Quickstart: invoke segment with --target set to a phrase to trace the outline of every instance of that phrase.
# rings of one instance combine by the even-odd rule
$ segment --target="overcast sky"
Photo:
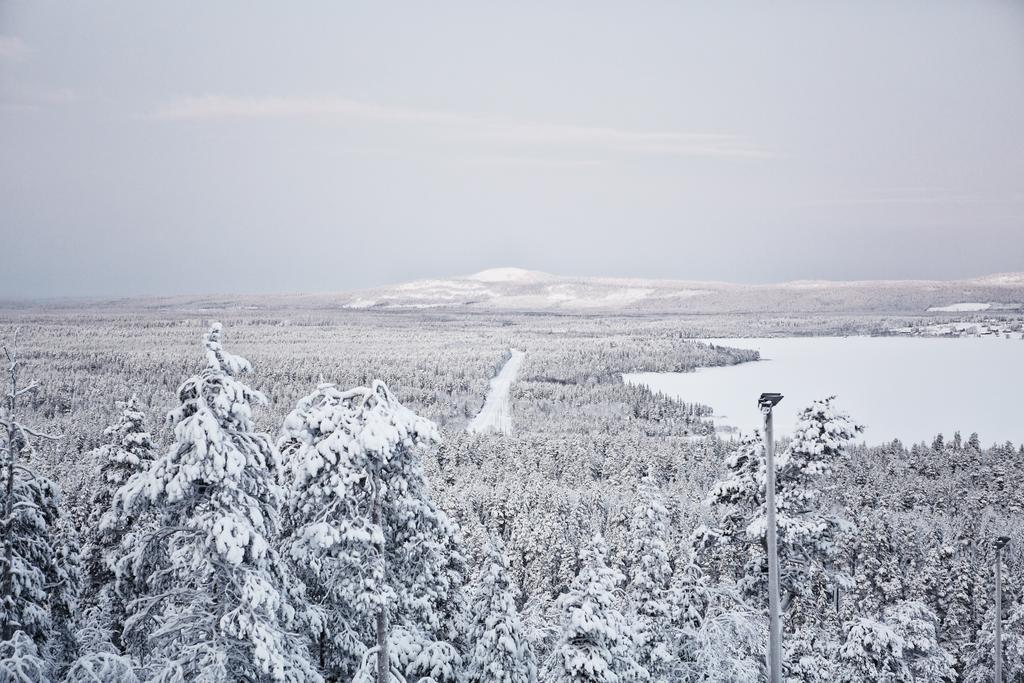
[[[192,3],[172,2],[0,2],[0,296],[109,295],[340,290],[511,265],[571,275],[612,275],[763,282],[811,278],[953,278],[1024,269],[1024,3],[1015,1],[767,3],[453,2]]]

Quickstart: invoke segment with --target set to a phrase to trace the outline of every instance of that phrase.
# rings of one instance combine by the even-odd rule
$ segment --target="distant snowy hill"
[[[543,272],[509,267],[511,268],[499,268],[484,270],[469,276],[465,279],[475,280],[483,282],[514,282],[518,283],[539,282],[555,279],[555,276]]]
[[[300,311],[414,311],[419,310],[464,311],[488,313],[521,312],[628,314],[665,313],[673,314],[794,315],[928,314],[934,316],[986,315],[1024,312],[1024,273],[1007,273],[959,281],[898,280],[860,281],[802,280],[776,284],[751,285],[702,281],[565,276],[509,267],[449,278],[419,280],[393,285],[338,293],[254,295],[180,296],[109,300],[0,301],[0,310],[31,309],[41,305],[47,308],[132,308],[183,311],[200,314],[218,311],[246,312],[281,309]]]
[[[345,306],[356,308],[429,308],[459,306],[509,310],[553,310],[623,309],[631,306],[673,308],[675,301],[711,293],[705,286],[673,281],[564,277],[516,268],[497,268],[461,277],[439,280],[420,280],[394,286],[361,291],[353,294]]]
[[[417,281],[338,295],[339,302],[344,308],[407,309],[432,308],[455,308],[504,311],[572,311],[725,313],[790,312],[895,312],[957,311],[1017,308],[1024,304],[1024,275],[1006,274],[964,281],[799,281],[766,285],[743,285],[719,282],[591,277],[567,277],[516,268],[498,268],[460,277]],[[964,301],[986,303],[961,308]]]

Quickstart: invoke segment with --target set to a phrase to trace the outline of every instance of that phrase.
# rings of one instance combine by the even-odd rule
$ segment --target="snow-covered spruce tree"
[[[885,607],[897,603],[903,598],[904,584],[902,573],[899,564],[899,554],[893,540],[892,528],[883,515],[865,510],[858,518],[855,581],[856,579],[856,608],[859,614],[879,617]]]
[[[98,605],[86,609],[79,636],[82,641],[100,644],[103,650],[128,653],[147,671],[153,663],[152,652],[155,645],[150,636],[157,628],[163,617],[159,606],[146,598],[152,590],[150,578],[165,567],[168,561],[168,545],[160,542],[156,509],[140,514],[148,522],[144,524],[133,517],[121,541],[122,555],[113,565],[115,578],[113,589],[104,592]]]
[[[689,632],[684,647],[677,650],[673,666],[674,676],[657,680],[682,681],[686,683],[759,683],[766,678],[765,663],[767,620],[765,615],[745,605],[734,585],[722,584],[704,592],[708,600],[698,626]]]
[[[843,534],[852,530],[854,526],[842,518],[831,502],[822,500],[821,491],[838,460],[844,457],[846,444],[862,429],[833,407],[834,396],[814,403],[800,413],[792,442],[777,460],[777,514],[782,609],[787,614],[786,627],[794,630],[806,621],[818,622],[823,612],[821,607],[832,584],[837,583],[845,587],[852,585],[852,580],[837,570],[835,559],[837,544]],[[757,510],[746,530],[747,539],[755,544],[753,548],[748,547],[748,560],[739,583],[750,600],[766,595],[766,511],[762,493]],[[764,487],[763,460],[761,466],[761,492]]]
[[[343,679],[388,681],[391,668],[410,681],[429,675],[436,681],[455,680],[461,663],[462,638],[460,631],[466,613],[461,590],[465,573],[457,528],[432,502],[421,463],[422,452],[437,439],[437,426],[402,406],[378,380],[371,387],[343,391],[326,384],[300,401],[286,419],[279,443],[285,459],[284,479],[289,490],[290,557],[299,567],[313,597],[325,605],[326,621],[315,637],[315,645],[325,674]]]
[[[671,677],[669,672],[678,671],[680,662],[692,659],[694,635],[706,616],[710,595],[708,577],[694,560],[694,554],[691,548],[688,554],[676,559],[676,565],[669,582],[669,588],[665,595],[667,611],[660,637],[670,655],[667,670],[662,672],[662,677]],[[656,676],[651,675],[652,680],[656,680]]]
[[[40,646],[46,641],[51,624],[50,601],[53,579],[57,575],[56,548],[51,538],[58,515],[60,492],[56,484],[30,470],[23,460],[33,452],[32,438],[54,439],[20,422],[18,417],[19,399],[34,390],[36,385],[31,383],[23,386],[19,383],[20,362],[12,345],[4,347],[9,382],[0,412],[0,554],[0,643],[10,641],[9,658],[39,656],[35,649],[30,653],[17,632],[22,632]]]
[[[1004,617],[1002,627],[1003,675],[1005,681],[1024,681],[1024,604],[1013,602],[1008,605],[1004,604]],[[994,680],[994,643],[995,610],[993,604],[989,609],[973,643],[968,646],[963,674],[963,683],[986,683]]]
[[[136,397],[132,396],[129,400],[117,403],[122,412],[118,423],[105,429],[104,434],[110,441],[93,451],[93,455],[99,462],[99,480],[90,502],[90,513],[87,523],[87,537],[83,553],[90,595],[96,596],[113,582],[113,564],[120,552],[120,544],[125,530],[112,524],[101,528],[101,519],[110,509],[115,492],[135,474],[146,471],[156,455],[151,437],[145,426],[145,414],[141,411]]]
[[[70,666],[61,683],[95,683],[100,680],[106,683],[139,683],[134,664],[130,656],[123,655],[114,644],[106,615],[98,605],[83,610],[79,617],[76,635],[80,650],[83,654]]]
[[[921,683],[942,683],[955,680],[956,673],[953,667],[954,657],[944,650],[937,637],[937,626],[938,620],[934,612],[925,604],[917,601],[905,601],[892,606],[885,610],[884,620],[904,641],[903,653],[914,680]]]
[[[985,604],[987,596],[974,596],[974,579],[975,569],[968,553],[962,549],[954,556],[950,556],[943,568],[939,607],[944,612],[940,627],[940,639],[944,642],[957,661],[957,668],[962,669],[971,649],[971,643],[978,628],[973,618],[975,603]]]
[[[181,405],[168,416],[174,424],[174,443],[147,471],[134,474],[114,495],[112,514],[103,526],[125,525],[148,508],[157,517],[157,528],[139,538],[129,557],[134,567],[147,567],[144,595],[128,607],[132,614],[126,622],[126,633],[137,623],[155,623],[148,635],[154,678],[161,681],[315,681],[321,679],[309,661],[304,640],[296,634],[295,611],[285,590],[293,580],[272,545],[277,529],[281,494],[273,479],[279,456],[269,436],[255,431],[250,403],[266,401],[264,397],[238,380],[237,376],[252,369],[246,360],[221,349],[221,325],[215,322],[204,340],[208,365],[201,373],[185,381],[177,390]]]
[[[60,683],[138,683],[138,679],[131,661],[128,657],[108,652],[97,652],[87,653],[73,663]]]
[[[785,634],[783,641],[783,679],[789,681],[799,681],[803,683],[833,683],[837,672],[838,649],[840,644],[830,631],[831,625],[822,626],[816,625],[803,625]]]
[[[111,517],[104,523],[104,516],[111,516],[111,505],[115,492],[133,476],[148,469],[156,455],[152,439],[145,427],[145,415],[138,404],[137,398],[133,395],[129,400],[117,403],[122,412],[118,423],[107,428],[104,433],[109,442],[96,449],[92,454],[99,461],[100,475],[96,490],[91,498],[91,508],[86,527],[87,542],[83,552],[87,583],[86,600],[87,609],[99,608],[92,616],[103,621],[112,643],[121,651],[127,646],[122,639],[127,604],[139,596],[135,590],[142,583],[132,576],[132,564],[123,560],[127,554],[124,550],[139,539],[138,528],[139,520],[128,518],[119,523]],[[119,572],[120,580],[114,581]]]
[[[874,619],[858,618],[846,624],[846,639],[839,649],[839,682],[844,683],[861,683],[868,680],[877,683],[911,683],[912,675],[904,656],[905,640],[890,626]]]
[[[50,593],[51,630],[46,645],[46,658],[51,664],[53,672],[58,676],[62,675],[81,652],[77,636],[78,619],[83,586],[80,549],[77,532],[64,523],[61,530],[62,540],[58,547],[57,555],[49,581]]]
[[[834,396],[813,403],[800,413],[791,443],[779,458],[777,483],[778,527],[778,541],[783,609],[789,612],[789,622],[795,626],[805,622],[818,622],[822,611],[816,603],[836,584],[848,587],[853,580],[840,572],[834,564],[836,545],[840,537],[854,528],[830,502],[821,498],[822,487],[830,478],[835,464],[845,457],[847,444],[864,429],[834,407]],[[747,530],[765,544],[766,516],[760,515]],[[805,609],[793,605],[794,601],[802,601]]]
[[[51,580],[57,575],[56,550],[51,534],[57,520],[60,491],[52,481],[27,472],[23,477],[16,474],[9,494],[4,491],[2,501],[13,500],[10,512],[4,515],[2,540],[5,556],[4,567],[12,566],[14,570],[4,573],[0,606],[0,621],[3,627],[3,641],[21,629],[41,645],[48,637],[51,624],[50,606]],[[0,476],[7,476],[6,463],[0,465]],[[23,472],[18,466],[17,473]]]
[[[741,438],[733,451],[725,460],[726,476],[714,485],[705,503],[719,510],[719,520],[716,528],[698,527],[693,542],[699,564],[715,579],[743,582],[754,566],[759,574],[759,569],[766,556],[762,548],[754,544],[746,531],[757,517],[764,505],[765,495],[765,462],[764,445],[760,434],[756,432]]]
[[[616,569],[607,565],[607,549],[602,535],[596,534],[581,554],[582,569],[566,593],[558,597],[557,604],[564,618],[560,636],[546,666],[542,680],[557,683],[619,683],[648,680],[649,676],[636,660],[629,626],[617,606],[615,593],[624,578]]]
[[[626,589],[627,611],[634,630],[633,638],[639,663],[656,680],[664,677],[672,657],[669,646],[671,606],[668,595],[673,574],[665,538],[669,521],[669,515],[653,478],[647,475],[639,484],[633,504],[633,512],[628,534],[628,554],[631,559]]]
[[[39,654],[36,643],[23,631],[16,631],[10,639],[0,639],[0,681],[7,683],[49,683],[49,668],[44,660]]]
[[[522,510],[530,510],[531,505],[535,506],[533,514],[519,514],[512,525],[508,546],[510,553],[510,566],[525,595],[559,594],[565,590],[574,578],[579,557],[579,550],[567,533],[565,519],[560,515],[561,509],[541,508],[542,495],[546,493],[552,498],[565,495],[554,486],[541,486],[542,494],[528,493],[524,498]]]
[[[807,658],[821,659],[822,654],[834,650],[838,644],[823,637],[830,634],[821,624],[830,612],[825,606],[834,583],[849,588],[853,581],[836,569],[837,544],[852,527],[828,501],[822,500],[821,492],[836,461],[845,456],[845,446],[861,428],[834,409],[831,398],[816,402],[801,412],[792,442],[776,461],[776,489],[778,544],[782,606],[790,646],[786,664],[790,675],[800,675],[801,661],[813,668],[822,668]],[[736,582],[745,601],[755,608],[766,608],[767,539],[765,487],[766,469],[763,442],[758,434],[742,439],[726,462],[726,476],[714,486],[707,502],[719,510],[719,522],[715,528],[700,527],[692,539],[700,562],[718,582]]]
[[[956,661],[958,668],[962,668],[962,661],[966,647],[974,633],[971,614],[974,601],[971,578],[973,571],[966,553],[959,553],[939,532],[927,537],[925,550],[918,570],[912,574],[911,595],[933,609],[936,618],[937,638]]]
[[[691,554],[677,564],[667,597],[669,605],[669,616],[674,644],[672,649],[678,653],[687,651],[687,642],[693,639],[694,635],[702,625],[714,594],[707,576]]]
[[[509,580],[508,565],[501,548],[500,538],[493,536],[485,547],[485,564],[477,583],[469,635],[470,650],[466,680],[470,683],[536,683],[537,669],[532,647],[514,602],[513,590]]]

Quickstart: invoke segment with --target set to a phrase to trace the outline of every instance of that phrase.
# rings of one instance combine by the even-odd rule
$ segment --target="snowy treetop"
[[[219,369],[225,373],[234,376],[250,372],[252,367],[248,360],[242,357],[225,352],[221,344],[222,326],[221,322],[214,322],[204,338],[208,365],[209,369]]]
[[[273,471],[278,465],[278,455],[268,435],[256,432],[252,417],[251,402],[266,402],[265,396],[234,378],[234,374],[248,371],[251,367],[246,360],[223,351],[220,343],[221,325],[215,322],[204,338],[209,366],[201,372],[185,381],[178,389],[180,406],[169,413],[168,420],[174,423],[174,444],[168,452],[156,459],[150,469],[133,477],[115,496],[114,511],[134,512],[162,498],[171,503],[190,499],[193,493],[210,485],[232,482],[231,489],[260,500],[281,499],[281,493],[275,486],[254,476],[254,472]],[[243,546],[255,543],[253,550],[260,554],[260,532],[236,527],[246,527],[225,518],[222,523],[227,524]],[[237,547],[231,554],[233,562],[239,554]],[[262,526],[263,520],[256,515],[256,526]],[[225,529],[221,539],[231,530]]]
[[[838,410],[834,405],[835,395],[814,402],[800,412],[790,448],[779,457],[781,466],[792,460],[794,453],[805,454],[806,460],[811,460],[838,455],[844,446],[863,430],[863,426],[854,423],[848,415]]]
[[[393,396],[384,382],[376,380],[371,386],[342,391],[332,384],[321,384],[314,393],[302,399],[286,419],[282,430],[280,444],[287,461],[286,467],[290,486],[301,487],[324,472],[341,464],[339,457],[348,458],[354,472],[367,460],[379,461],[380,467],[386,467],[390,456],[400,445],[408,448],[426,446],[439,440],[438,427],[431,421],[421,417],[399,403]]]

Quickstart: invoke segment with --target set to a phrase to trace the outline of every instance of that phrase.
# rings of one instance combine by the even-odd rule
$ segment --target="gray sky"
[[[805,278],[958,277],[1024,269],[1024,3],[1015,1],[790,3],[420,2],[267,3],[69,2],[0,2],[0,296],[102,295],[339,290],[510,265],[573,275],[612,275],[763,282]]]

